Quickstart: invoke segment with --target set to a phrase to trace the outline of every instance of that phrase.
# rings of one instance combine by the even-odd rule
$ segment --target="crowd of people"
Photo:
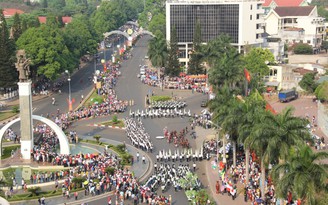
[[[178,77],[170,77],[158,78],[158,71],[146,66],[145,69],[145,74],[143,78],[141,78],[141,82],[148,85],[157,87],[161,87],[167,89],[191,90],[194,92],[204,93],[208,93],[209,90],[206,87],[206,81],[207,76],[205,75],[187,75],[184,73],[180,73],[182,74]]]

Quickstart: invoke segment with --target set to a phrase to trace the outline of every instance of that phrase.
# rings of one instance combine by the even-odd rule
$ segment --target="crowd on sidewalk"
[[[206,93],[209,91],[206,88],[206,75],[187,75],[184,73],[180,73],[182,74],[178,77],[161,77],[161,79],[158,78],[158,71],[151,68],[147,66],[143,66],[145,67],[145,72],[144,76],[141,76],[141,82],[150,86],[161,87],[168,89],[190,90],[192,90],[193,92]]]

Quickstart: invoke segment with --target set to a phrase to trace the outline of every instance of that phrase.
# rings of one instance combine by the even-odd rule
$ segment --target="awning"
[[[272,81],[274,82],[266,82],[265,85],[268,86],[272,86],[276,87],[279,86],[280,82]]]

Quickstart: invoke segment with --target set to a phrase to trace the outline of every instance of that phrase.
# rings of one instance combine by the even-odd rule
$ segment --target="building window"
[[[261,9],[261,5],[263,4],[257,4],[257,8],[258,10]]]
[[[259,29],[260,28],[260,24],[256,24],[256,29]]]
[[[260,14],[257,14],[256,17],[256,19],[260,19]]]
[[[307,43],[310,44],[312,42],[309,40],[307,40]]]
[[[250,10],[252,10],[252,5],[253,7],[252,3],[250,6]]]
[[[250,15],[250,20],[252,20],[252,15]]]
[[[202,42],[207,42],[215,38],[223,33],[228,34],[231,38],[233,43],[238,43],[239,33],[239,5],[230,4],[220,5],[191,5],[170,5],[170,25],[171,29],[176,28],[178,42],[183,43],[189,43],[193,42],[193,38],[196,22],[200,20],[201,30],[201,35]]]
[[[259,39],[260,38],[260,34],[256,34],[256,39]]]

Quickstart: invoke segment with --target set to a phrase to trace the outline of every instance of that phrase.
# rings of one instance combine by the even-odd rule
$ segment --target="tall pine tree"
[[[15,13],[14,18],[13,24],[12,27],[12,34],[14,41],[16,41],[22,33],[22,30],[21,21],[18,13]]]
[[[204,69],[202,65],[201,66],[202,61],[202,57],[200,56],[201,44],[201,26],[199,20],[196,20],[196,24],[193,36],[193,51],[191,51],[190,59],[188,65],[188,74],[195,75],[204,73]]]
[[[165,70],[165,74],[171,76],[178,76],[180,71],[180,67],[178,57],[178,51],[177,38],[177,34],[176,29],[177,28],[173,27],[171,33],[171,37],[169,45],[168,60],[167,65]]]
[[[3,12],[0,8],[0,88],[4,88],[5,89],[15,87],[18,79],[18,77],[16,69],[14,65],[15,54],[15,50],[13,41],[9,38],[9,33],[6,22],[6,20],[4,17]]]

